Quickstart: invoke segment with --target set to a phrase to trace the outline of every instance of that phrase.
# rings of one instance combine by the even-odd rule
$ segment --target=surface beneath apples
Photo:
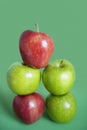
[[[39,0],[4,0],[0,0],[0,130],[40,130],[38,129],[45,130],[87,130],[87,105],[86,101],[87,97],[87,86],[86,88],[87,80],[87,74],[86,70],[87,64],[87,13],[87,0],[43,0],[45,1]],[[77,112],[75,118],[71,121],[70,122],[65,124],[57,123],[49,119],[47,113],[44,113],[41,119],[36,122],[36,123],[29,125],[24,124],[16,115],[13,110],[12,104],[13,100],[16,95],[16,94],[12,92],[9,88],[9,86],[6,80],[6,74],[8,69],[10,65],[18,61],[21,63],[23,63],[22,59],[20,55],[18,45],[19,47],[19,38],[23,31],[28,30],[37,31],[36,26],[35,28],[35,23],[38,23],[39,27],[39,32],[43,32],[49,34],[52,38],[55,44],[55,48],[51,58],[49,61],[49,64],[57,59],[65,59],[70,61],[73,65],[75,69],[76,73],[76,78],[75,83],[71,89],[70,90],[75,97],[76,97],[77,105]],[[49,93],[47,89],[45,89],[45,88],[41,81],[37,90],[45,99],[47,97]]]

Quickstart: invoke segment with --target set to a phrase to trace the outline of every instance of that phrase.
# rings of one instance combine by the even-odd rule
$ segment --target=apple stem
[[[63,60],[61,60],[60,63],[60,67],[63,67]]]
[[[37,32],[39,32],[39,28],[38,24],[35,24]]]

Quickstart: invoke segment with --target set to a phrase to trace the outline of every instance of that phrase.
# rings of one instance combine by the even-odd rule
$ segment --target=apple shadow
[[[45,120],[50,120],[49,116],[48,115],[46,110],[46,106],[45,105],[44,115],[43,113],[43,118],[45,118]]]
[[[44,111],[43,117],[48,120],[49,118],[49,117],[46,111]]]
[[[3,87],[1,86],[0,85],[1,90],[0,91],[0,105],[2,109],[3,112],[1,113],[5,112],[3,113],[8,117],[6,118],[11,118],[11,120],[14,119],[12,120],[16,119],[14,120],[19,120],[13,110],[13,106],[12,103],[13,105],[13,100],[14,96],[13,93],[9,93],[9,91],[4,91]]]

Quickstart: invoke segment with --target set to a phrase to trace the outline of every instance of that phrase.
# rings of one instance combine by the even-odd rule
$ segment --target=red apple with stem
[[[29,66],[37,68],[42,68],[47,66],[50,59],[54,50],[54,43],[52,39],[49,35],[42,32],[39,32],[39,29],[38,24],[36,24],[37,32],[35,32],[31,30],[27,30],[22,33],[19,41],[19,49],[24,63]]]
[[[19,95],[15,96],[14,100],[13,101],[13,108],[17,116],[26,124],[31,124],[35,122],[40,119],[44,112],[44,99],[41,94],[34,92],[36,93],[33,93],[28,95],[22,96],[24,95]]]

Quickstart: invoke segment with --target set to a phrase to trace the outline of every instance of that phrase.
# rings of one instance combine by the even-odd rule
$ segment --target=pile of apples
[[[68,61],[63,59],[57,60],[50,64],[49,65],[49,61],[53,53],[54,49],[54,42],[50,36],[49,35],[42,32],[39,32],[39,29],[38,24],[36,24],[37,32],[30,30],[25,30],[21,35],[19,41],[19,48],[23,63],[17,62],[15,63],[10,66],[7,73],[7,81],[10,88],[15,94],[17,94],[13,100],[13,107],[14,111],[16,114],[24,123],[29,124],[33,123],[40,119],[42,116],[46,106],[46,111],[48,114],[51,120],[58,122],[62,122],[64,123],[70,121],[74,116],[76,112],[76,102],[73,95],[69,92],[75,81],[75,71],[72,64]],[[47,90],[48,90],[49,94],[45,102],[42,95],[36,91],[39,86],[41,79],[42,79],[44,85]],[[40,68],[44,68],[44,69],[41,75],[41,73]]]

